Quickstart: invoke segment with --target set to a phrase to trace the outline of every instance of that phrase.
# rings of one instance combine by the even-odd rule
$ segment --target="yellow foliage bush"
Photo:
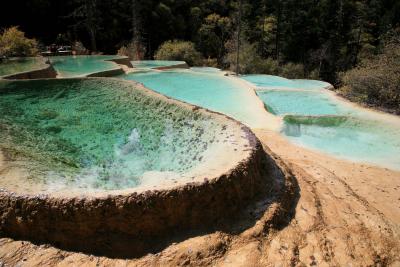
[[[160,60],[173,60],[184,61],[191,66],[196,65],[201,65],[202,61],[202,57],[200,53],[196,50],[193,42],[173,40],[175,41],[167,41],[162,44],[159,48],[155,54],[155,59]]]
[[[0,57],[13,57],[30,56],[34,56],[38,54],[37,41],[34,39],[30,39],[25,37],[25,33],[21,31],[15,26],[3,30],[3,31],[0,35]]]

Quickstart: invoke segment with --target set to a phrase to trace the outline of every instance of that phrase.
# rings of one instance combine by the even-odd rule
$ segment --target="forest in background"
[[[400,16],[400,1],[396,0],[256,0],[142,0],[77,0],[63,1],[41,0],[13,0],[7,8],[2,8],[0,27],[18,26],[29,37],[37,39],[38,43],[43,45],[56,44],[69,44],[80,40],[90,51],[100,51],[107,54],[114,54],[118,51],[134,51],[132,56],[151,59],[167,54],[156,50],[167,40],[166,49],[188,49],[194,53],[185,56],[192,64],[216,66],[236,70],[238,40],[240,44],[239,68],[241,73],[265,73],[279,75],[291,78],[318,78],[342,87],[341,92],[352,99],[376,106],[382,106],[392,110],[400,110],[400,87],[399,80],[395,78],[399,71],[392,68],[397,66],[389,53],[393,53],[397,60]],[[380,88],[381,93],[377,93],[377,83],[386,79],[386,70],[381,70],[381,76],[372,78],[376,85],[366,90],[365,84],[370,85],[369,75],[378,75],[373,71],[376,65],[390,69],[394,84],[384,100],[377,100],[385,89]],[[172,42],[172,40],[180,40],[186,42]],[[353,77],[358,79],[356,83]]]

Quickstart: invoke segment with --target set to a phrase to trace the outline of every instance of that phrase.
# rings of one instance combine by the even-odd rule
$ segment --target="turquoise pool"
[[[195,72],[212,73],[217,73],[221,74],[221,70],[217,68],[211,67],[191,67],[190,70]]]
[[[257,94],[271,112],[277,116],[294,115],[294,119],[285,120],[281,132],[290,140],[299,145],[323,151],[342,158],[358,161],[365,161],[393,168],[400,168],[400,161],[398,156],[400,152],[400,134],[397,128],[378,120],[368,119],[368,115],[342,102],[331,95],[321,90],[324,84],[313,81],[308,85],[306,80],[300,80],[303,88],[313,88],[313,90],[301,89],[289,91],[286,85],[279,89],[269,90],[265,87],[261,90],[257,90]],[[269,118],[258,122],[256,126],[252,125],[252,120],[266,111],[255,107],[250,88],[233,77],[226,77],[217,71],[198,68],[194,70],[179,70],[158,72],[136,73],[125,75],[121,78],[137,81],[152,89],[168,96],[226,114],[253,127],[262,128],[268,128],[270,122]],[[284,78],[263,75],[264,78],[272,78],[262,84],[273,84],[275,80],[281,85]]]
[[[94,73],[98,72],[111,70],[119,68],[117,64],[108,60],[120,58],[122,57],[118,56],[101,55],[91,56],[81,55],[79,56],[58,56],[50,57],[50,60],[54,68],[59,74],[62,77],[82,77]]]
[[[265,104],[268,111],[276,115],[294,114],[301,115],[343,115],[352,113],[352,110],[335,99],[331,96],[325,93],[316,91],[297,91],[275,90],[258,90],[257,94]]]
[[[254,93],[245,85],[234,78],[221,75],[221,73],[210,72],[196,72],[189,70],[173,70],[169,71],[155,71],[143,73],[132,73],[118,77],[125,79],[132,80],[142,83],[147,87],[167,96],[193,104],[228,115],[252,127],[263,127],[268,123],[262,106]]]
[[[322,89],[326,87],[326,83],[310,80],[290,80],[280,77],[265,75],[250,75],[242,78],[253,83],[260,98],[270,113],[283,118],[284,123],[281,133],[296,144],[329,153],[338,157],[360,162],[365,161],[400,170],[400,123],[392,124],[382,119],[377,115],[365,110],[357,109],[350,105],[341,101]]]
[[[277,76],[269,75],[260,75],[256,74],[254,75],[245,75],[241,76],[241,78],[251,83],[260,88],[279,89],[288,88],[297,89],[312,90],[316,90],[330,86],[330,84],[322,81],[312,80],[306,80],[298,79],[292,80]]]
[[[157,185],[168,179],[180,179],[202,164],[208,163],[211,155],[216,156],[219,148],[223,151],[236,148],[240,133],[231,131],[232,122],[228,121],[223,124],[202,112],[197,111],[165,101],[142,90],[136,90],[132,84],[125,81],[104,78],[87,80],[71,79],[61,79],[6,82],[0,80],[0,151],[4,152],[17,162],[24,162],[24,170],[30,175],[21,182],[29,190],[29,184],[40,186],[45,191],[63,190],[67,188],[80,188],[84,190],[103,190],[122,189],[145,185]]]
[[[0,76],[6,76],[22,72],[25,72],[34,70],[46,67],[45,60],[44,58],[38,57],[28,57],[26,58],[11,58],[6,60],[0,61]]]
[[[335,155],[339,157],[355,161],[368,161],[380,165],[396,169],[400,169],[400,130],[387,123],[371,120],[364,120],[357,118],[348,117],[347,119],[331,126],[322,125],[318,123],[285,123],[282,131],[290,140],[299,145],[316,149]]]
[[[400,127],[398,123],[394,126],[387,123],[366,111],[355,108],[334,97],[324,89],[331,85],[323,81],[307,80],[291,80],[276,76],[268,75],[243,75],[240,79],[233,77],[225,77],[219,69],[197,67],[186,70],[155,71],[150,68],[183,63],[179,61],[140,61],[135,65],[147,71],[127,74],[117,77],[142,83],[147,87],[167,96],[203,107],[228,115],[254,128],[269,128],[275,119],[284,118],[282,134],[297,144],[316,149],[341,157],[357,161],[365,161],[395,168],[400,169],[400,163],[398,159],[400,154]],[[82,76],[95,72],[117,68],[116,64],[104,60],[115,58],[115,56],[80,56],[74,57],[51,57],[54,67],[63,77]],[[252,83],[256,88],[257,96],[249,87],[248,82]],[[290,120],[286,119],[288,114],[295,115]],[[27,60],[26,67],[35,62]],[[272,115],[265,111],[262,102]]]

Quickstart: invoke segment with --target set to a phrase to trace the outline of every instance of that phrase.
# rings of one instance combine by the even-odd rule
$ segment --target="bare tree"
[[[139,4],[137,0],[131,0],[132,16],[132,40],[131,45],[133,49],[134,57],[131,59],[137,60],[141,60],[144,56],[145,51],[145,47],[142,42],[142,34],[141,25],[140,12],[140,8]]]
[[[72,26],[76,27],[83,26],[87,31],[89,35],[91,47],[91,51],[97,51],[96,37],[97,31],[99,28],[99,17],[97,6],[97,0],[79,0],[76,2],[80,5],[72,12],[71,16],[75,18],[77,21],[75,25]]]
[[[131,4],[132,10],[132,41],[135,42],[139,40],[140,39],[139,22],[139,14],[138,9],[137,0],[132,0]]]

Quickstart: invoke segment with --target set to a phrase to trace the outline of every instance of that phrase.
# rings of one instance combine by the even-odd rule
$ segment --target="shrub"
[[[339,90],[340,93],[352,100],[365,103],[371,106],[382,107],[396,113],[400,114],[400,37],[396,37],[385,44],[382,53],[370,58],[365,59],[355,68],[341,74],[342,87]]]
[[[255,43],[251,44],[243,39],[240,44],[239,63],[239,70],[240,74],[253,73],[257,73],[257,67],[260,63],[260,58],[257,53],[257,47]],[[235,39],[231,39],[226,43],[226,47],[228,52],[225,57],[225,62],[229,67],[230,70],[236,72],[237,50],[237,45]]]
[[[218,62],[216,58],[206,58],[208,59],[203,59],[203,61],[202,65],[208,67],[213,67],[217,68],[218,66]]]
[[[262,74],[277,75],[285,77],[290,79],[301,78],[305,78],[310,76],[305,75],[304,66],[300,64],[289,62],[285,64],[279,65],[278,61],[271,58],[263,59],[259,56],[256,43],[251,44],[251,43],[242,40],[241,45],[239,59],[239,70],[241,74]],[[225,62],[229,67],[231,71],[236,71],[236,44],[235,40],[231,40],[226,43],[226,47],[228,52],[225,58]],[[316,75],[316,72],[311,72],[314,79]]]
[[[202,63],[202,59],[201,55],[195,48],[193,43],[186,41],[171,40],[163,43],[158,49],[155,54],[155,59],[160,60],[177,60],[184,61],[191,66],[195,65],[199,65]]]
[[[7,57],[18,56],[16,57],[25,56],[33,56],[37,55],[38,51],[37,47],[37,43],[35,39],[30,39],[25,36],[24,32],[21,31],[15,26],[5,29],[0,35],[0,57]]]
[[[288,62],[289,63],[279,65],[277,61],[270,58],[255,61],[255,69],[253,73],[257,73],[273,75],[281,76],[290,79],[298,79],[303,78],[318,79],[316,71],[311,72],[309,75],[305,75],[304,68],[303,64]]]
[[[126,45],[122,46],[118,51],[117,54],[123,56],[127,56],[132,60],[141,60],[143,59],[145,55],[146,49],[142,43],[140,42],[135,41],[131,41]]]
[[[76,55],[85,55],[89,54],[89,50],[85,48],[81,41],[75,41],[72,46],[72,49]]]
[[[256,72],[264,74],[277,75],[279,75],[279,65],[277,61],[272,59],[273,58],[266,58],[268,59],[260,60],[258,63]]]
[[[304,71],[304,66],[301,64],[297,64],[290,62],[289,63],[282,65],[281,69],[280,70],[280,76],[282,76],[291,79],[305,78]]]
[[[318,69],[315,69],[310,72],[309,73],[307,76],[308,80],[309,79],[319,80],[320,78],[319,72]]]

